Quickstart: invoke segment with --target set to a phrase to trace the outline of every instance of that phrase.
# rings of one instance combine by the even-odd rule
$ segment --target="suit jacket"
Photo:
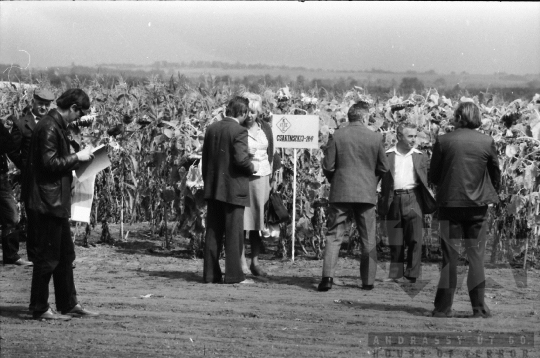
[[[206,131],[203,145],[202,162],[202,170],[204,185],[204,195],[205,199],[212,199],[236,205],[245,206],[249,206],[249,176],[255,172],[254,167],[249,156],[248,147],[248,133],[246,128],[242,126],[233,118],[226,117],[222,120],[214,123],[209,126]]]
[[[25,165],[28,158],[31,138],[32,134],[37,123],[32,113],[29,113],[15,121],[11,133],[12,136],[16,145],[16,149],[8,155],[11,160],[20,170],[24,170]]]
[[[8,172],[8,166],[7,161],[6,154],[12,152],[16,147],[16,146],[7,128],[0,122],[0,174],[4,174]]]
[[[389,168],[384,148],[382,135],[372,131],[360,122],[351,122],[348,126],[335,131],[327,146],[322,164],[323,173],[331,183],[329,202],[369,203],[376,204],[377,199],[376,188],[380,178]]]
[[[500,179],[500,172],[497,152],[493,138],[489,136],[467,128],[459,128],[454,131],[441,136],[437,140],[434,146],[431,161],[429,176],[430,181],[437,186],[436,199],[439,207],[461,207],[482,206],[499,202],[498,194]]]
[[[27,174],[24,178],[23,189],[25,196],[23,200],[29,208],[39,213],[62,218],[69,218],[71,214],[71,193],[72,171],[78,168],[79,162],[77,155],[70,152],[70,143],[68,137],[67,123],[56,110],[51,110],[47,115],[41,118],[34,130],[31,140],[26,169]]]
[[[413,167],[419,181],[418,199],[424,215],[432,213],[436,210],[436,204],[435,199],[428,188],[428,180],[427,175],[428,163],[428,159],[427,155],[419,151],[412,152]],[[381,185],[381,198],[379,199],[378,214],[383,216],[387,214],[394,197],[394,178],[396,153],[391,151],[387,153],[390,170],[383,175]]]

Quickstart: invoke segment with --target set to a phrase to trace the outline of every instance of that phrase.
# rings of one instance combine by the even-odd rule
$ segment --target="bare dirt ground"
[[[112,246],[96,244],[101,230],[95,229],[88,248],[82,247],[78,240],[75,278],[79,300],[86,308],[101,312],[100,317],[59,322],[32,320],[28,307],[32,269],[8,265],[0,268],[0,357],[11,357],[317,357],[540,357],[540,271],[530,269],[526,276],[508,267],[488,267],[487,302],[494,316],[489,319],[466,319],[471,311],[465,282],[457,292],[454,307],[457,317],[445,319],[430,317],[440,269],[436,263],[424,263],[420,284],[405,288],[395,283],[382,283],[382,279],[387,277],[387,260],[379,263],[375,290],[369,291],[359,290],[359,260],[353,256],[340,258],[337,285],[330,291],[322,293],[316,291],[323,262],[300,256],[294,261],[273,259],[271,244],[262,258],[262,264],[269,274],[269,278],[254,278],[255,284],[247,285],[202,284],[202,259],[191,259],[185,248],[185,240],[175,239],[173,252],[162,252],[160,238],[151,238],[147,225],[125,228],[131,231],[129,240]],[[475,347],[459,346],[457,339],[437,342],[430,338],[426,345],[419,339],[411,346],[398,345],[380,348],[373,346],[374,337],[381,337],[381,343],[388,332],[408,333],[419,336],[430,334],[456,334],[475,341]],[[505,333],[496,348],[487,338],[494,333]],[[526,332],[535,332],[535,345],[527,338],[523,345],[517,343]],[[50,304],[55,308],[53,289],[51,284]],[[113,236],[118,238],[118,226],[111,226]],[[466,267],[462,268],[461,278],[465,277]],[[481,345],[477,337],[484,337]]]

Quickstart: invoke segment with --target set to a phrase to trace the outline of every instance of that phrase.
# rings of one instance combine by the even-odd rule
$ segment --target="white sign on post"
[[[315,115],[273,115],[272,126],[274,141],[274,146],[278,148],[301,148],[318,149],[319,121],[319,117]]]
[[[296,149],[318,149],[319,121],[319,117],[315,115],[273,115],[272,123],[272,127],[274,142],[274,147],[279,148],[289,148],[293,149],[293,187],[292,240],[292,261],[294,261],[295,233],[296,195],[296,178],[297,170],[296,166],[297,158],[297,153]]]

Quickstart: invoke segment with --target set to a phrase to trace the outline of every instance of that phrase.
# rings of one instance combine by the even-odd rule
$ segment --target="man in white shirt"
[[[397,142],[396,146],[386,151],[390,169],[382,178],[381,193],[378,210],[379,216],[385,219],[382,224],[386,226],[389,239],[391,260],[389,274],[389,278],[383,281],[387,282],[391,281],[407,283],[415,283],[420,274],[421,264],[421,256],[423,233],[423,215],[431,213],[435,210],[435,200],[428,189],[427,178],[427,156],[419,150],[414,148],[417,136],[417,129],[414,124],[402,123],[397,128]],[[407,248],[406,269],[405,266],[405,248]]]

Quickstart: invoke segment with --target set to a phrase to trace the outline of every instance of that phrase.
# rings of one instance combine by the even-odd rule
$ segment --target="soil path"
[[[325,293],[316,292],[316,287],[320,279],[322,261],[300,257],[294,262],[271,259],[271,253],[263,257],[262,264],[270,276],[264,279],[254,278],[255,284],[247,285],[202,284],[202,259],[190,259],[186,251],[176,250],[168,254],[159,253],[160,240],[151,238],[146,226],[131,227],[130,240],[113,246],[94,244],[87,248],[77,245],[75,278],[79,299],[83,306],[101,313],[99,317],[91,319],[76,319],[66,322],[33,321],[27,309],[30,293],[31,269],[8,265],[0,268],[0,357],[203,357],[451,357],[540,357],[540,272],[531,268],[525,277],[506,267],[492,267],[487,269],[488,282],[487,303],[494,315],[491,319],[468,319],[470,306],[465,282],[457,292],[454,307],[458,317],[447,319],[430,318],[439,270],[437,263],[424,263],[421,283],[407,288],[394,283],[382,283],[382,279],[387,277],[387,262],[381,262],[378,268],[376,287],[372,292],[359,290],[359,262],[353,257],[340,259],[337,286]],[[407,347],[400,345],[389,348],[377,348],[370,346],[376,336],[383,340],[387,332],[408,333],[418,335],[450,333],[471,339],[484,338],[483,344],[476,343],[476,347],[460,347],[456,340],[447,346],[430,338],[428,345]],[[536,332],[536,346],[531,346],[527,335],[525,345],[507,343],[510,338],[516,341],[527,332]],[[501,347],[489,346],[488,336],[496,332],[504,334]],[[96,243],[99,233],[96,229],[89,243]],[[51,283],[50,303],[54,309],[54,295]],[[185,241],[176,240],[174,244],[181,248]],[[368,344],[369,332],[375,333]]]

